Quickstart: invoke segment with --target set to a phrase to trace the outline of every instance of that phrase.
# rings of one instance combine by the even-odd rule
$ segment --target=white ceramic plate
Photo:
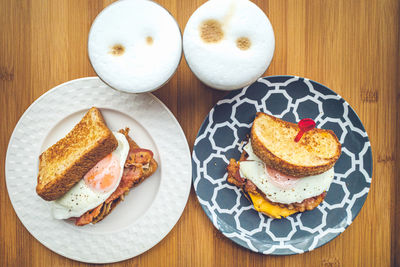
[[[179,124],[173,115],[163,103],[150,93],[142,94],[127,94],[111,89],[96,77],[90,77],[75,80],[59,85],[38,98],[24,113],[17,124],[10,139],[6,157],[5,168],[7,188],[11,202],[20,220],[31,234],[41,243],[56,253],[75,260],[93,263],[107,263],[119,261],[134,257],[146,251],[163,239],[174,226],[183,212],[190,191],[191,181],[191,158],[186,138]],[[49,203],[40,198],[35,191],[38,169],[38,156],[43,151],[67,134],[91,106],[99,107],[110,129],[115,130],[128,126],[131,130],[130,135],[139,145],[152,150],[159,165],[159,169],[139,186],[131,190],[129,194],[107,218],[97,224],[78,227],[65,220],[52,219]]]

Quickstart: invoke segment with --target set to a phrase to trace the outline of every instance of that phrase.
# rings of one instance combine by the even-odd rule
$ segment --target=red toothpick
[[[315,129],[316,124],[313,120],[309,118],[307,118],[300,120],[298,123],[298,125],[300,129],[294,140],[296,142],[298,142],[301,138],[305,132],[312,130],[314,127]]]

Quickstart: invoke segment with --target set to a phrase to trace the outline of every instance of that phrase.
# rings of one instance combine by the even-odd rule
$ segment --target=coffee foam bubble
[[[246,86],[253,82],[263,74],[269,65],[273,56],[275,45],[274,33],[271,25],[267,17],[262,10],[253,3],[247,0],[210,0],[198,8],[191,16],[185,28],[183,39],[183,47],[186,60],[190,68],[199,79],[207,85],[216,89],[229,90],[237,89]],[[211,21],[217,21],[221,26],[222,32],[218,35],[223,37],[215,41],[206,40],[203,36],[210,36],[219,31],[209,27],[212,30],[207,34],[203,33],[204,25]]]
[[[151,1],[145,0],[120,0],[110,5],[98,15],[93,23],[89,34],[88,47],[89,57],[92,65],[98,76],[105,82],[115,89],[130,92],[141,92],[154,90],[161,86],[173,75],[180,61],[182,48],[181,36],[179,28],[173,17],[161,6]]]

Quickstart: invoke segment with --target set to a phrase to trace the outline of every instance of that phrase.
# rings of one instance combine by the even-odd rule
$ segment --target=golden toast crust
[[[314,129],[305,133],[298,143],[294,142],[295,137],[299,131],[297,124],[284,121],[264,113],[258,112],[254,121],[251,131],[251,142],[254,153],[269,166],[285,174],[296,177],[301,177],[319,174],[324,172],[332,168],[341,155],[341,145],[333,131],[322,129]]]
[[[37,181],[38,183],[36,189],[38,195],[44,199],[50,201],[59,198],[72,188],[83,176],[103,158],[116,149],[118,142],[107,126],[98,108],[92,107],[81,120],[67,135],[45,151],[39,157],[39,171]]]

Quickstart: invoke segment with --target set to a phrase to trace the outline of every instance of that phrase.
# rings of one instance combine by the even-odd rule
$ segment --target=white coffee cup
[[[90,61],[95,71],[100,78],[111,87],[118,90],[131,93],[137,93],[153,91],[165,84],[175,72],[180,62],[182,51],[182,39],[178,24],[171,14],[157,3],[147,0],[120,0],[106,7],[95,19],[91,27],[88,40],[88,52]]]
[[[222,90],[232,90],[241,88],[254,82],[266,71],[273,57],[275,46],[274,33],[270,21],[262,10],[249,0],[210,0],[198,8],[191,16],[185,28],[183,39],[183,48],[186,60],[191,70],[202,82],[211,87]]]

